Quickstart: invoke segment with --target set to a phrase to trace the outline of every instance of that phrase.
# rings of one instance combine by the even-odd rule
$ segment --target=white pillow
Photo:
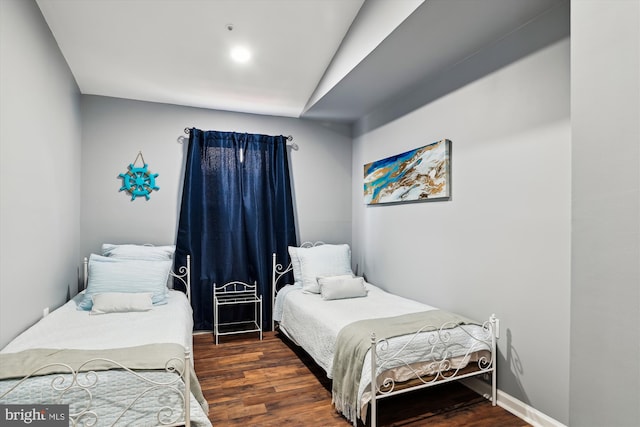
[[[102,254],[105,256],[122,259],[164,260],[171,260],[175,250],[175,245],[156,246],[146,245],[125,244],[119,245],[105,243],[102,246]]]
[[[298,255],[298,247],[288,246],[288,250],[290,257],[292,268],[294,279],[294,285],[299,285],[302,281],[302,276],[300,262]]]
[[[352,298],[363,297],[367,297],[367,291],[364,285],[364,280],[362,277],[340,276],[336,276],[334,277],[319,277],[318,281],[320,288],[320,294],[324,300],[330,300]]]
[[[151,310],[153,306],[152,301],[152,293],[100,293],[92,296],[93,305],[90,314],[100,314],[122,312],[139,312]]]
[[[324,276],[353,275],[351,268],[351,252],[348,244],[334,245],[326,244],[310,248],[298,248],[297,252],[300,263],[302,283],[303,290],[313,293],[320,293],[320,289],[317,281],[317,277]]]
[[[166,304],[168,293],[167,282],[172,263],[170,259],[164,260],[122,259],[91,254],[88,266],[88,283],[83,300],[79,302],[78,308],[82,310],[90,310],[93,304],[92,295],[116,292],[121,293],[144,293],[149,292],[153,294],[152,298],[153,304]]]
[[[354,278],[355,276],[352,274],[344,274],[346,275],[328,276],[318,276],[317,279],[319,287],[320,285],[320,280],[323,279],[337,280],[342,279]]]

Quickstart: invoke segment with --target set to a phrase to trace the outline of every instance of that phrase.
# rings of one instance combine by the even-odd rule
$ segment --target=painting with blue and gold
[[[451,140],[444,139],[434,143],[364,165],[364,198],[366,204],[377,204],[432,200],[445,200],[450,198],[450,162]]]

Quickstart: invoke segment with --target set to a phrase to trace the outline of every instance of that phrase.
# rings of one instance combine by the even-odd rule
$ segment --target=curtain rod
[[[287,145],[290,145],[294,150],[298,150],[299,147],[298,147],[297,143],[293,142],[293,137],[292,135],[288,135],[286,138],[288,142]],[[191,134],[190,133],[190,128],[186,127],[184,129],[184,133],[187,135]]]

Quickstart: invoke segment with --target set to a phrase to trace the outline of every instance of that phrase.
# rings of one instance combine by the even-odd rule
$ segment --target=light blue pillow
[[[82,310],[91,310],[93,303],[92,297],[97,294],[118,292],[123,293],[141,293],[148,292],[152,294],[152,303],[156,305],[161,304],[166,304],[168,296],[167,280],[172,264],[172,260],[155,260],[121,259],[91,254],[88,266],[88,282],[84,297],[77,307]]]

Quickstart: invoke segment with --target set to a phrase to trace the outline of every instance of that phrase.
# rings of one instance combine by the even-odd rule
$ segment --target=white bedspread
[[[154,306],[151,311],[143,312],[115,313],[96,315],[90,315],[88,311],[77,310],[76,302],[80,294],[61,307],[42,319],[11,342],[0,352],[5,353],[12,353],[34,348],[69,349],[91,350],[98,349],[133,347],[152,343],[175,343],[190,348],[193,324],[189,302],[183,292],[171,290],[169,293],[168,304]]]
[[[431,306],[388,293],[371,284],[366,283],[368,293],[367,297],[325,301],[317,294],[306,293],[300,289],[292,289],[278,294],[279,301],[275,302],[283,307],[280,327],[286,335],[303,348],[326,373],[329,378],[333,378],[333,357],[337,335],[342,328],[352,322],[366,319],[390,317],[437,309]],[[425,345],[432,336],[437,341],[438,331],[422,333],[420,340],[412,340],[413,335],[409,335],[390,339],[388,348],[384,351],[379,350],[379,356],[383,358],[398,353],[402,348],[402,362],[385,365],[385,369],[398,368],[405,363],[433,360],[432,347]],[[479,325],[467,325],[447,330],[452,346],[447,346],[447,357],[463,356],[471,351],[491,350],[485,342],[488,337],[486,332]],[[369,351],[364,360],[358,394],[362,407],[368,402],[367,394],[363,395],[370,382],[371,374],[371,356]],[[358,417],[362,408],[358,407]]]
[[[279,326],[299,345],[326,371],[328,377],[332,379],[332,367],[335,344],[338,333],[343,327],[354,321],[373,318],[390,317],[411,313],[433,310],[433,307],[388,293],[368,282],[365,286],[368,292],[367,297],[335,300],[323,300],[319,294],[306,293],[300,289],[295,289],[278,295],[284,294],[286,298],[282,303],[282,319]]]
[[[167,304],[154,306],[152,310],[145,312],[113,313],[96,315],[90,315],[88,311],[77,310],[76,302],[81,296],[76,297],[38,322],[9,343],[0,353],[13,353],[40,348],[52,349],[97,350],[133,347],[157,343],[173,343],[188,348],[192,348],[192,330],[193,324],[190,304],[183,292],[170,290]],[[111,425],[119,414],[123,414],[117,425],[149,425],[149,419],[156,419],[159,409],[166,405],[181,405],[172,389],[163,388],[147,391],[150,385],[123,371],[112,370],[98,372],[99,381],[91,388],[93,395],[89,408],[100,416],[98,425]],[[59,399],[60,393],[52,388],[50,376],[31,377],[16,390],[3,399],[1,403],[24,403],[45,404]],[[191,420],[193,426],[210,427],[212,423],[192,394],[191,399]],[[62,403],[70,403],[72,413],[75,408],[85,408],[86,397],[80,391],[65,394]],[[167,382],[172,381],[176,374],[162,371],[138,371],[149,380]],[[0,380],[0,395],[11,388],[18,380]],[[74,380],[70,374],[63,374],[64,384],[69,384]],[[136,396],[140,396],[133,407],[127,411],[127,405],[135,400]]]

